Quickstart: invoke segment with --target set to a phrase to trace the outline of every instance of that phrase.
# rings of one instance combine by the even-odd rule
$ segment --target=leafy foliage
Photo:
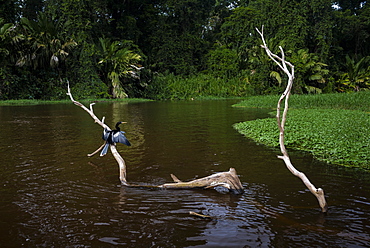
[[[132,52],[125,47],[123,42],[116,41],[114,42],[107,38],[99,38],[99,44],[96,49],[100,52],[101,58],[98,63],[101,65],[101,70],[102,74],[107,76],[107,84],[111,89],[113,98],[125,98],[128,96],[125,92],[122,86],[121,79],[124,77],[139,78],[138,71],[141,69],[134,64],[138,63],[141,58],[141,56]]]
[[[370,53],[370,4],[363,1],[337,1],[335,9],[330,0],[258,0],[254,1],[208,0],[142,0],[122,1],[94,0],[90,1],[78,0],[21,1],[5,0],[0,7],[0,60],[2,64],[0,82],[1,99],[22,97],[37,98],[52,98],[65,97],[60,93],[64,90],[60,80],[68,78],[72,85],[78,85],[80,90],[89,89],[87,93],[81,91],[79,95],[102,97],[147,96],[154,92],[167,96],[166,90],[159,81],[172,74],[183,83],[191,85],[175,88],[187,90],[194,87],[192,79],[205,77],[209,80],[215,80],[210,85],[221,92],[206,91],[213,95],[276,94],[284,90],[286,78],[261,50],[260,43],[255,27],[265,26],[265,34],[270,48],[276,53],[281,45],[287,53],[285,58],[296,66],[296,93],[348,92],[369,89],[368,60]],[[139,70],[128,69],[126,59],[135,54],[141,57],[140,62],[144,68],[140,72],[140,78],[129,77],[131,71],[139,75]],[[226,79],[235,82],[245,82],[245,87],[236,87],[242,91],[225,94]],[[103,40],[116,51],[109,55],[102,52],[99,40]],[[130,63],[138,66],[138,58],[130,58]]]
[[[333,110],[329,109],[302,109],[290,111],[285,130],[286,134],[285,143],[287,147],[311,152],[318,159],[331,163],[354,167],[358,167],[369,170],[370,156],[370,141],[368,137],[370,136],[370,121],[369,114],[361,111],[346,110],[340,109]],[[248,137],[268,146],[278,147],[278,131],[275,118],[269,118],[235,124],[234,127],[240,132]]]
[[[340,94],[334,93],[330,94],[310,95],[299,95],[293,94],[289,99],[289,108],[298,109],[314,108],[333,109],[337,109],[358,110],[368,112],[370,112],[370,91],[362,91],[364,92],[359,92],[347,94]],[[280,96],[276,95],[271,95],[267,96],[254,96],[250,97],[233,106],[238,107],[263,108],[269,108],[271,109],[276,108],[276,104]]]
[[[209,52],[209,53],[207,57],[207,72],[210,74],[220,78],[232,78],[239,74],[238,61],[237,63],[238,57],[237,52],[224,46],[220,46],[215,49]]]
[[[13,24],[9,23],[3,23],[3,19],[0,19],[0,25],[3,25],[1,26],[0,27],[0,40],[2,45],[0,45],[0,54],[2,59],[0,60],[1,62],[5,62],[5,58],[9,55],[10,52],[7,47],[11,42],[10,36],[9,35],[11,31],[11,30],[14,26]]]
[[[339,86],[338,86],[340,91],[346,91],[351,90],[358,91],[363,90],[370,89],[370,56],[363,57],[357,62],[353,59],[351,59],[347,54],[346,59],[345,67],[347,72],[341,74],[341,78],[338,80]]]
[[[207,74],[197,74],[199,75],[184,78],[173,74],[168,74],[166,75],[157,75],[147,89],[147,93],[146,97],[153,99],[164,100],[193,99],[201,97],[241,97],[250,94],[251,88],[247,85],[243,79],[228,79],[216,78]]]
[[[306,93],[322,93],[322,89],[323,89],[327,80],[325,77],[329,72],[327,65],[319,61],[318,55],[308,52],[308,49],[301,49],[296,52],[293,52],[291,61],[294,66],[295,64],[295,69],[297,72],[295,78],[295,87]]]
[[[53,68],[58,67],[59,64],[66,59],[69,54],[69,50],[78,44],[74,41],[64,36],[65,27],[68,23],[62,23],[59,21],[51,21],[44,13],[40,13],[37,22],[30,20],[25,17],[21,18],[20,26],[23,36],[15,43],[19,48],[19,57],[16,63],[17,66],[29,65],[33,67],[33,69],[44,68],[49,66]]]

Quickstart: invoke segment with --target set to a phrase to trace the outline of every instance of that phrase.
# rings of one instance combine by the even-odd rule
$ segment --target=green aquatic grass
[[[370,91],[363,91],[365,92],[347,93],[321,94],[311,95],[292,95],[289,100],[289,108],[295,108],[304,109],[309,108],[332,109],[341,109],[360,110],[370,112]],[[243,101],[233,106],[237,107],[265,108],[276,108],[278,100],[280,96],[274,95],[267,96],[255,96],[249,97]]]
[[[319,160],[334,164],[352,167],[358,167],[370,171],[370,114],[362,111],[338,109],[291,109],[288,114],[285,132],[285,143],[286,147],[310,152]],[[278,147],[278,129],[275,118],[268,118],[234,124],[234,126],[239,132],[252,139],[260,143],[273,147]]]
[[[34,105],[49,104],[66,103],[67,103],[67,100],[59,101],[53,101],[41,100],[37,100],[29,99],[31,100],[25,99],[22,99],[18,100],[4,100],[0,101],[0,106],[4,106],[19,105]]]
[[[71,103],[71,100],[43,100],[25,99],[21,99],[19,100],[6,100],[0,101],[0,106],[24,105],[39,105],[52,104]],[[125,98],[123,99],[80,99],[82,100],[76,99],[77,100],[84,103],[89,102],[135,102],[152,101],[148,99],[134,98]]]

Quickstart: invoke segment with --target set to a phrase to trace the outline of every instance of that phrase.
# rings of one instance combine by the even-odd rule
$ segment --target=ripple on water
[[[241,120],[266,117],[267,111],[233,109],[225,101],[215,101],[204,103],[200,102],[156,102],[144,104],[104,104],[95,108],[96,113],[102,113],[113,123],[123,118],[131,121],[124,127],[133,147],[118,147],[126,159],[129,181],[151,184],[161,184],[170,181],[169,173],[174,173],[183,180],[190,180],[235,167],[245,188],[245,193],[238,197],[222,191],[208,190],[167,190],[118,187],[118,168],[112,156],[87,158],[86,154],[91,152],[101,145],[101,130],[86,113],[72,105],[14,108],[10,108],[6,117],[2,111],[1,119],[14,122],[0,122],[1,150],[10,156],[2,156],[0,165],[2,182],[0,208],[0,247],[110,247],[114,246],[133,247],[329,247],[369,247],[370,184],[365,175],[354,176],[353,171],[341,171],[312,160],[311,156],[298,153],[291,155],[295,165],[310,176],[317,186],[322,186],[328,196],[329,212],[326,217],[319,213],[316,200],[298,179],[292,175],[275,155],[276,151],[257,145],[238,134],[230,125]],[[212,221],[189,215],[190,211],[212,216]],[[26,130],[23,137],[10,137],[20,126]],[[56,134],[50,139],[40,139],[51,135]]]

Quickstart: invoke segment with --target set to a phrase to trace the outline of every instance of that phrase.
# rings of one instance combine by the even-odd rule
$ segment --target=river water
[[[275,157],[280,151],[265,147],[245,138],[232,128],[232,124],[242,121],[268,117],[269,110],[234,108],[230,106],[237,100],[214,100],[207,101],[154,102],[136,103],[97,103],[93,109],[99,117],[105,116],[107,124],[113,127],[117,121],[128,121],[121,126],[133,146],[129,147],[119,144],[118,149],[126,161],[128,183],[161,184],[171,181],[170,173],[186,181],[235,168],[245,189],[244,195],[233,195],[223,189],[195,190],[166,190],[138,188],[127,188],[119,185],[117,164],[110,152],[104,157],[95,156],[89,159],[86,155],[96,150],[102,143],[102,129],[80,108],[72,104],[25,106],[0,106],[0,247],[336,247],[370,247],[370,174],[324,164],[315,160],[307,153],[290,151],[291,159],[296,168],[304,172],[316,187],[323,187],[330,208],[327,215],[321,214],[316,199],[305,187],[302,182],[288,171],[282,161]],[[203,219],[189,215],[190,211],[212,216],[213,220]]]

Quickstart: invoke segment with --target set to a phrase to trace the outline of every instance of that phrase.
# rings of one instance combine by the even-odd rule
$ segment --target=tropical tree
[[[2,0],[0,6],[0,16],[8,23],[15,23],[18,19],[19,14],[21,9],[20,2],[19,0]]]
[[[238,75],[239,74],[238,61],[238,56],[236,51],[232,49],[230,49],[225,46],[219,46],[215,49],[210,51],[207,57],[207,65],[208,73],[216,77],[221,78],[232,78]]]
[[[99,38],[99,42],[97,46],[96,46],[100,56],[98,63],[100,66],[101,74],[106,78],[102,80],[106,82],[106,83],[110,89],[113,98],[124,98],[128,96],[124,89],[123,84],[124,78],[132,78],[139,79],[139,72],[141,68],[137,63],[141,60],[141,56],[129,50],[127,46],[127,42],[116,41],[112,41],[108,38]]]
[[[366,89],[370,89],[370,56],[364,57],[357,61],[353,58],[347,55],[346,57],[345,70],[346,72],[342,74],[338,81],[339,85],[339,91],[347,91],[350,89],[354,91],[358,91]]]
[[[208,41],[203,37],[206,31],[209,18],[214,2],[213,0],[165,0],[155,6],[154,11],[156,18],[154,17],[150,27],[151,33],[142,39],[149,39],[143,51],[148,55],[148,60],[151,64],[151,69],[161,72],[168,71],[177,75],[184,75],[195,74],[204,68],[204,57],[207,53],[207,49],[209,45]]]
[[[19,55],[16,65],[21,66],[28,65],[35,69],[38,68],[45,68],[49,67],[54,68],[58,67],[66,58],[69,54],[69,51],[78,44],[73,40],[65,36],[65,26],[68,25],[68,21],[63,23],[59,20],[51,20],[43,13],[39,13],[37,21],[30,20],[25,17],[21,18],[20,27],[23,35],[23,39],[21,39],[16,43]]]
[[[22,1],[18,1],[19,6],[21,9],[22,16],[27,18],[31,20],[35,20],[39,17],[37,15],[43,10],[45,1],[43,0],[24,0]]]
[[[351,58],[358,62],[363,57],[370,56],[370,3],[361,1],[339,1],[338,3],[340,8],[334,11],[335,21],[335,25],[333,25],[334,40],[337,43],[335,47],[336,49],[335,53],[332,53],[332,62],[335,66],[336,71],[346,70],[344,65],[348,64],[348,59],[346,59],[347,54]],[[339,91],[343,91],[342,87]]]
[[[14,27],[14,25],[10,23],[5,23],[4,25],[4,20],[0,18],[0,62],[2,66],[0,68],[0,99],[6,98],[7,92],[9,88],[10,82],[9,78],[11,77],[11,72],[10,74],[8,65],[10,64],[8,59],[11,52],[10,47],[11,49],[10,43],[11,45],[11,38],[10,34]]]
[[[322,89],[326,86],[326,76],[329,74],[329,70],[327,69],[327,65],[319,61],[319,56],[313,53],[309,53],[308,49],[301,49],[292,53],[291,58],[292,63],[295,65],[296,74],[295,79],[298,89],[304,93],[322,93]]]
[[[9,45],[11,42],[10,32],[14,27],[14,25],[10,23],[7,23],[3,24],[4,20],[0,18],[0,56],[1,54],[0,58],[4,59],[8,56],[10,52],[9,49]]]
[[[255,94],[271,94],[280,93],[283,89],[284,83],[283,79],[284,75],[281,75],[281,71],[279,69],[276,64],[272,63],[269,58],[264,52],[262,47],[255,45],[246,49],[244,57],[246,57],[239,63],[242,63],[241,67],[244,69],[245,73],[244,72],[245,79],[254,89]],[[285,47],[285,40],[278,41],[275,37],[270,39],[266,39],[268,46],[275,52],[279,52],[279,46]]]

